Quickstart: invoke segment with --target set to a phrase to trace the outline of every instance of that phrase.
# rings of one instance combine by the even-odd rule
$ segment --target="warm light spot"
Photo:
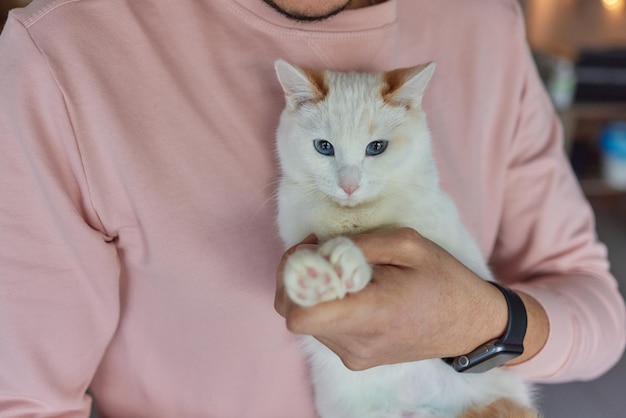
[[[602,0],[602,3],[605,9],[610,10],[615,10],[621,8],[624,4],[624,0]]]

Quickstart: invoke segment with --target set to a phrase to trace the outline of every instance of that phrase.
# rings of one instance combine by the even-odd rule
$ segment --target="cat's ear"
[[[294,108],[297,108],[306,103],[320,101],[324,99],[328,92],[328,87],[325,80],[324,72],[295,66],[283,60],[277,60],[275,63],[275,70],[279,81],[283,89],[288,104]]]
[[[384,101],[389,104],[397,106],[403,106],[410,108],[420,106],[422,101],[423,95],[436,67],[435,61],[429,63],[407,68],[403,68],[390,71],[383,74],[384,87],[381,92]]]

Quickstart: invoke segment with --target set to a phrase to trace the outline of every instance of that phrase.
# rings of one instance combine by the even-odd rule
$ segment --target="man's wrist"
[[[523,301],[515,292],[495,282],[488,282],[492,285],[500,292],[506,301],[507,309],[507,326],[505,332],[497,338],[485,342],[469,352],[456,357],[443,359],[456,370],[460,372],[483,372],[502,365],[517,357],[521,356],[524,352],[524,340],[528,324],[527,319],[527,312]]]
[[[521,291],[516,291],[523,301],[527,311],[528,321],[528,327],[524,342],[524,354],[508,362],[506,366],[511,366],[522,363],[532,358],[543,348],[547,341],[550,327],[548,317],[546,312],[538,301],[533,297],[528,294]]]

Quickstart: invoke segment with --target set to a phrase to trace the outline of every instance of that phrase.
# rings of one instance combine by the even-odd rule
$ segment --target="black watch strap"
[[[475,349],[470,353],[457,357],[443,359],[449,364],[458,372],[483,372],[495,367],[502,365],[512,359],[521,355],[524,351],[523,343],[527,327],[527,314],[525,306],[521,298],[513,291],[497,283],[488,281],[501,291],[504,296],[507,303],[508,311],[508,323],[506,332],[502,337],[488,342]]]
[[[525,306],[519,295],[513,291],[495,282],[491,281],[489,283],[493,285],[500,290],[506,299],[508,310],[508,321],[507,330],[504,335],[504,336],[497,340],[508,345],[515,345],[523,347],[523,344],[527,328],[527,315]]]

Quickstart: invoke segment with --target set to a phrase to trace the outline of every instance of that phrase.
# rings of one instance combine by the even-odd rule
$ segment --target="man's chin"
[[[349,4],[351,0],[343,0],[335,2],[323,8],[323,2],[312,2],[313,6],[305,4],[310,2],[293,2],[282,0],[262,0],[267,4],[286,17],[293,20],[300,21],[321,21],[333,16],[344,10]]]

